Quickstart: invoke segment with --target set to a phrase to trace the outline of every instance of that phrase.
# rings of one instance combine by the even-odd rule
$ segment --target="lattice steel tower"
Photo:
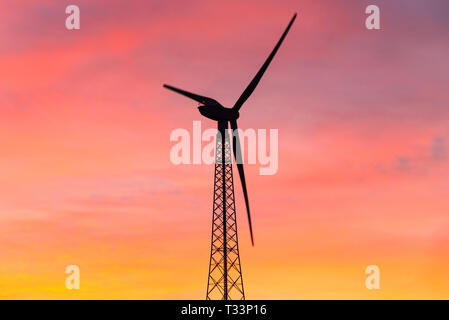
[[[245,298],[238,243],[236,214],[235,205],[232,166],[232,158],[230,140],[227,130],[219,130],[217,134],[216,143],[213,210],[211,250],[208,280],[206,300],[244,300]],[[226,131],[224,135],[220,132]],[[222,160],[224,158],[224,166]],[[222,147],[224,143],[225,148]]]

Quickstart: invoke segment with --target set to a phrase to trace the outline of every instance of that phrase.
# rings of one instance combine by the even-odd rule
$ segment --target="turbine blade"
[[[258,84],[264,73],[268,67],[279,48],[292,25],[297,15],[296,12],[294,15],[280,39],[269,56],[256,75],[234,105],[233,109],[239,110],[244,103],[249,97],[253,92]]]
[[[253,247],[254,245],[254,241],[252,227],[249,205],[248,195],[247,191],[243,165],[241,155],[240,141],[237,129],[238,129],[237,122],[235,119],[230,121],[233,134],[233,151],[241,182],[244,195],[245,202],[247,210],[247,214],[249,225],[251,240]]]
[[[174,87],[166,84],[164,84],[163,87],[183,95],[198,102],[202,104],[219,104],[217,101],[211,98],[206,97],[202,96],[180,89]]]

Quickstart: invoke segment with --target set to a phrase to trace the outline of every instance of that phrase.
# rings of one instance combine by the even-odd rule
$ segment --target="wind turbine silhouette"
[[[232,178],[232,167],[230,163],[230,157],[226,160],[226,152],[229,147],[229,138],[227,134],[228,124],[230,124],[233,134],[233,151],[242,186],[246,206],[252,246],[254,246],[254,241],[249,204],[247,189],[243,165],[241,157],[241,152],[237,121],[240,115],[239,110],[255,89],[290,29],[297,15],[295,13],[281,37],[263,65],[232,108],[225,107],[214,99],[196,94],[165,84],[163,86],[168,89],[183,95],[200,103],[199,112],[205,117],[218,122],[216,157],[214,209],[212,238],[211,261],[209,272],[209,284],[212,279],[212,289],[208,289],[207,298],[210,299],[210,294],[215,288],[219,288],[223,299],[229,299],[228,291],[235,287],[241,294],[241,298],[244,299],[243,284],[240,267],[240,259],[238,253],[237,230],[236,226],[233,185]],[[231,279],[231,284],[228,288],[228,261],[238,274],[236,279]],[[220,271],[220,277],[217,281],[210,273],[218,267]],[[218,213],[215,204],[217,200],[222,207]],[[237,256],[229,261],[228,253],[233,253]],[[214,253],[220,253],[220,260],[214,259]],[[230,236],[227,233],[227,228],[236,233]],[[232,204],[227,203],[226,197],[231,198]],[[219,225],[215,222],[218,218],[222,221]],[[234,246],[229,245],[229,241],[233,242]],[[221,160],[219,155],[221,150]]]

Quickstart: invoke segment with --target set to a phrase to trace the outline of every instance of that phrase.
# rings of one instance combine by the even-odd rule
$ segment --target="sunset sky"
[[[449,2],[445,0],[408,0],[180,1],[4,0],[0,1],[0,270],[0,299],[205,299],[210,247],[214,165],[175,165],[170,162],[170,133],[178,127],[192,131],[192,121],[201,120],[203,129],[215,127],[215,123],[200,116],[195,102],[161,88],[164,82],[217,99],[226,106],[232,106],[269,54],[295,11],[299,16],[255,92],[241,109],[240,128],[279,129],[279,168],[276,175],[259,175],[259,164],[245,166],[256,244],[252,248],[240,184],[235,178],[240,251],[246,299],[389,299],[398,298],[449,299]],[[380,6],[381,30],[365,29],[365,8],[372,3]],[[81,30],[66,30],[66,7],[74,3],[81,9]],[[81,290],[67,290],[65,268],[72,264],[80,266]],[[365,288],[365,267],[375,264],[380,268],[380,291]]]

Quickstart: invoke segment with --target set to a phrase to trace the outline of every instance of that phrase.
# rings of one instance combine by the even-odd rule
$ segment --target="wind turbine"
[[[265,62],[247,87],[232,108],[225,107],[215,100],[211,98],[199,95],[166,84],[162,85],[168,89],[183,95],[200,103],[198,109],[201,115],[209,119],[217,121],[218,126],[214,186],[214,204],[212,230],[211,256],[209,268],[207,299],[212,299],[214,295],[221,299],[227,300],[231,298],[231,293],[235,292],[238,298],[245,299],[238,247],[232,169],[229,138],[227,131],[229,123],[233,133],[233,152],[242,186],[246,207],[252,246],[254,242],[248,196],[239,140],[237,120],[240,116],[239,111],[255,89],[290,29],[297,15],[295,13],[281,37]]]

